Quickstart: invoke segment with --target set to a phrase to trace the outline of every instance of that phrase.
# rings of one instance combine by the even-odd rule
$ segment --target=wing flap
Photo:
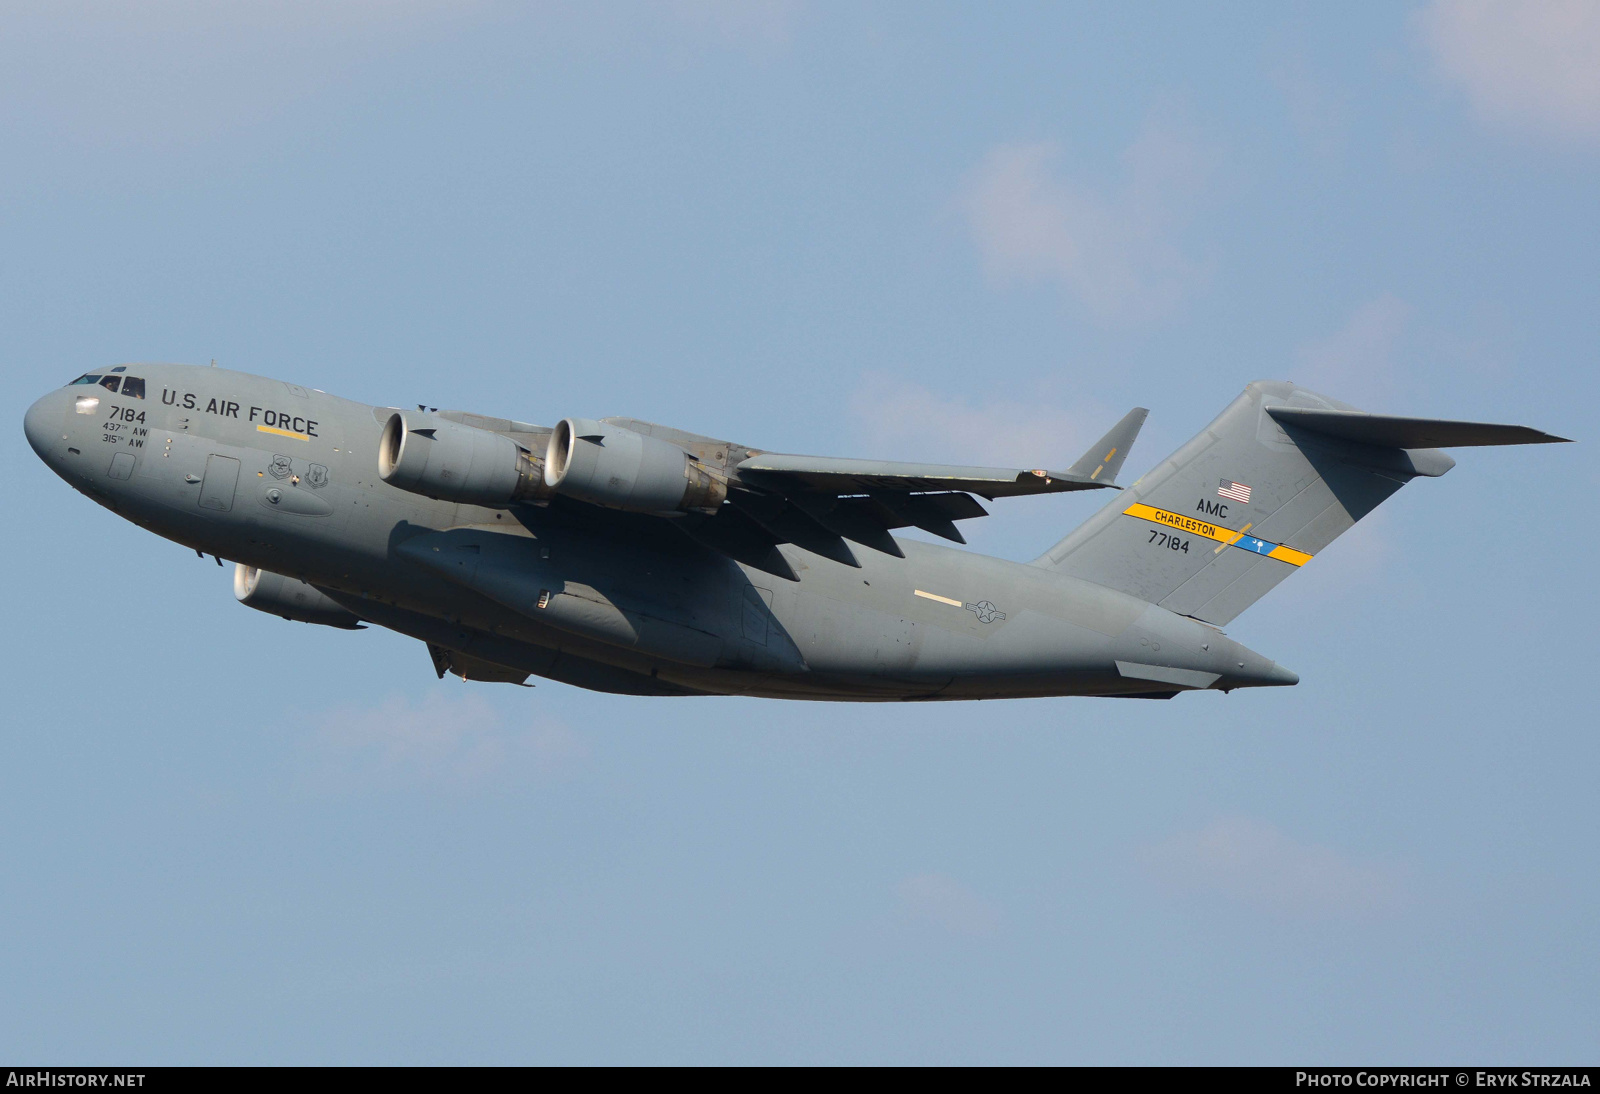
[[[749,519],[772,535],[776,541],[792,543],[816,554],[855,568],[861,566],[842,537],[784,498],[773,495],[756,494],[748,491],[732,491],[729,496],[728,502]]]
[[[789,581],[797,581],[798,577],[777,547],[778,539],[734,506],[725,504],[715,516],[696,513],[687,514],[672,524],[698,543],[744,564]]]
[[[887,510],[890,516],[886,526],[893,527],[913,526],[961,544],[967,542],[952,521],[987,515],[986,510],[966,493],[912,494],[879,491],[871,495],[870,499],[880,510]]]
[[[838,498],[822,494],[798,492],[789,496],[790,502],[803,510],[820,524],[844,538],[895,557],[905,558],[904,553],[889,532],[889,528],[899,526],[890,512],[867,498]]]

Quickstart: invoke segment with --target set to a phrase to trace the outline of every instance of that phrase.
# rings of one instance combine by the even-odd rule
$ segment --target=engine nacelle
[[[306,582],[238,562],[234,577],[234,593],[238,601],[246,606],[288,619],[346,629],[356,629],[361,625],[358,617]]]
[[[508,437],[427,414],[398,411],[389,418],[380,437],[378,464],[381,479],[394,487],[442,500],[493,507],[550,496],[540,461]]]
[[[544,462],[544,483],[554,491],[598,505],[641,512],[715,511],[727,496],[726,482],[676,445],[620,427],[592,420],[568,418],[558,423],[551,435]]]

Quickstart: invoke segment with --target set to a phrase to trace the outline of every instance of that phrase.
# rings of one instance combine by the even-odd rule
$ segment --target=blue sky
[[[1600,1045],[1600,833],[1593,706],[1596,362],[1600,357],[1600,14],[1582,0],[1404,5],[897,5],[703,0],[650,4],[61,2],[10,4],[0,19],[0,318],[8,389],[7,722],[0,748],[0,1056],[66,1062],[1592,1062]],[[1288,378],[1371,410],[1517,422],[1579,439],[1573,446],[1459,452],[1456,471],[1410,487],[1229,627],[1231,635],[1300,672],[1298,688],[1157,703],[1076,699],[894,707],[641,699],[435,680],[422,645],[382,631],[328,632],[241,609],[216,565],[119,521],[55,480],[25,446],[20,415],[41,392],[113,360],[212,360],[376,403],[426,403],[538,421],[625,413],[780,451],[1062,465],[1133,404],[1153,411],[1124,477],[1148,470],[1255,378]],[[1001,502],[968,535],[977,550],[1029,559],[1090,514],[1094,498]]]

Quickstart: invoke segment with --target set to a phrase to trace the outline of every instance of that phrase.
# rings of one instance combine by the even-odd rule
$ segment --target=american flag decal
[[[1221,480],[1217,492],[1219,496],[1243,503],[1249,503],[1251,494],[1250,486],[1227,480]]]

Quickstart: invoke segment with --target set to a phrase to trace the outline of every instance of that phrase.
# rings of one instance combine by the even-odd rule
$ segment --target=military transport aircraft
[[[1227,637],[1221,628],[1412,478],[1442,476],[1455,462],[1438,448],[1563,441],[1527,427],[1371,415],[1285,382],[1253,382],[1200,434],[1124,491],[1115,481],[1147,412],[1136,408],[1066,471],[930,465],[774,453],[629,418],[564,419],[552,428],[464,412],[365,406],[291,383],[209,367],[129,364],[83,375],[28,409],[25,435],[41,459],[72,486],[131,522],[201,552],[236,561],[234,592],[243,604],[287,619],[349,629],[375,623],[425,642],[438,675],[522,684],[532,674],[599,691],[645,695],[736,694],[795,699],[913,700],[1085,695],[1169,698],[1181,691],[1296,684],[1298,676]],[[893,535],[910,526],[964,544],[955,522],[987,514],[974,495],[992,499],[1089,489],[1117,491],[1106,507],[1034,561],[1021,564]]]

